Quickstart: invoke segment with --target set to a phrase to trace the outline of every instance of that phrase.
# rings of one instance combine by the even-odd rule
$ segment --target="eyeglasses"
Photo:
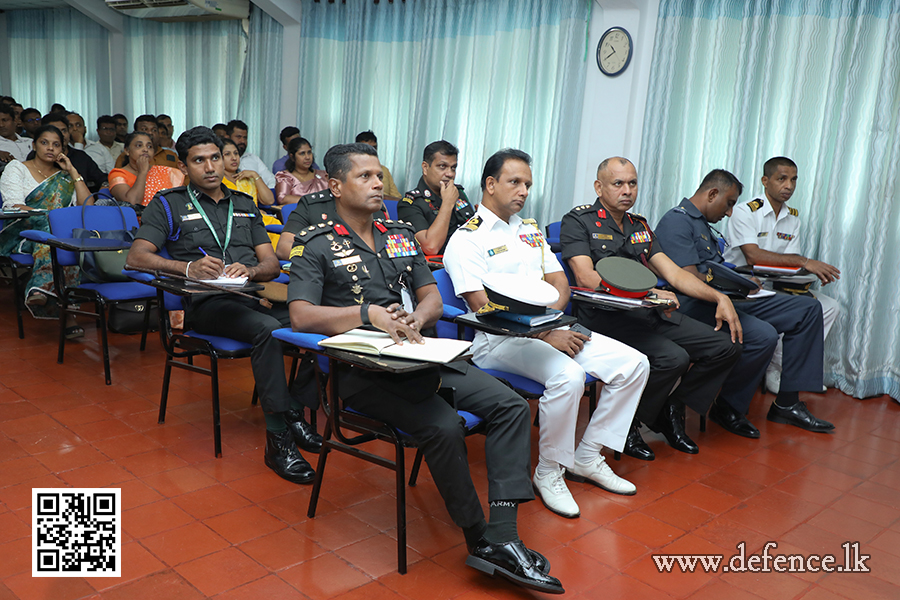
[[[25,122],[30,123],[40,122],[41,121],[41,117],[35,117],[37,118],[33,118],[25,119]]]
[[[98,128],[98,131],[115,131],[116,127],[114,126],[103,126]]]

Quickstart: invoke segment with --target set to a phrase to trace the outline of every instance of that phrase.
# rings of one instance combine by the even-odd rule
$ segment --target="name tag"
[[[256,216],[256,215],[257,214],[253,213],[234,212],[232,217],[237,217],[252,218]]]
[[[180,219],[184,222],[189,221],[198,220],[202,219],[202,216],[198,213],[194,213],[192,214],[182,215]]]
[[[759,238],[766,237],[768,236],[768,232],[759,232],[757,236]]]
[[[508,247],[505,245],[489,250],[488,251],[488,256],[491,257],[497,254],[503,253],[508,251]]]
[[[610,234],[592,233],[592,237],[593,239],[602,240],[612,240],[613,236]]]
[[[352,264],[361,262],[361,255],[355,255],[346,258],[338,259],[332,261],[334,267],[338,267]]]
[[[400,234],[388,235],[385,247],[389,258],[393,258],[410,256],[414,256],[418,254],[418,250],[414,243],[403,235]]]

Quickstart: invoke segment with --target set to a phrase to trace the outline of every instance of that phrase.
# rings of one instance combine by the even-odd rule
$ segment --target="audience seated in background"
[[[22,127],[21,114],[24,110],[24,106],[18,103],[11,104],[14,110],[16,119],[16,131],[17,135],[24,136],[24,131]]]
[[[252,197],[256,206],[264,205],[269,206],[274,203],[274,197],[271,190],[256,172],[251,170],[240,171],[241,158],[239,151],[234,141],[224,137],[222,154],[224,166],[224,175],[222,183],[230,189],[245,193]],[[279,218],[261,211],[263,225],[280,224]],[[278,244],[279,234],[268,232],[274,248]]]
[[[53,103],[51,106],[49,113],[61,112],[65,112],[67,113],[68,111],[62,104],[58,103]]]
[[[42,119],[42,125],[54,125],[62,134],[65,141],[65,152],[75,168],[84,178],[87,186],[91,193],[95,193],[107,185],[107,173],[102,171],[88,154],[83,151],[73,147],[70,143],[68,131],[68,120],[66,111],[46,114]],[[27,156],[30,161],[34,156],[34,150]]]
[[[224,138],[228,137],[227,134],[227,125],[223,123],[218,123],[211,128],[214,133],[220,138]]]
[[[285,170],[276,173],[275,193],[278,204],[296,204],[303,195],[328,189],[328,175],[323,171],[314,169],[312,148],[310,142],[299,135],[288,143],[288,157]]]
[[[98,153],[102,151],[108,155],[113,166],[117,158],[124,150],[124,143],[116,141],[116,136],[117,126],[115,118],[107,115],[97,118],[97,134],[100,142],[89,142],[89,147],[85,149],[92,158],[94,152]]]
[[[241,169],[255,171],[264,181],[269,188],[274,188],[276,181],[273,173],[268,170],[268,168],[259,157],[251,153],[247,152],[248,138],[248,127],[243,121],[237,120],[231,120],[226,127],[226,137],[234,141],[241,155]]]
[[[73,147],[85,151],[103,172],[107,173],[113,169],[115,159],[110,155],[105,146],[103,146],[98,142],[87,140],[85,133],[86,129],[83,118],[77,113],[73,113],[68,114],[69,129]]]
[[[169,134],[170,138],[175,138],[174,133],[175,133],[172,120],[170,116],[165,114],[161,114],[157,116],[157,124],[161,123],[165,124]],[[174,148],[174,141],[171,147]]]
[[[3,198],[3,211],[27,210],[50,210],[74,204],[90,203],[90,192],[80,174],[64,151],[66,144],[64,134],[57,128],[48,124],[37,129],[34,144],[34,157],[23,162],[14,160],[7,167],[0,178],[0,194]],[[26,305],[36,318],[58,318],[55,301],[49,300],[55,298],[49,246],[34,243],[19,236],[19,232],[30,229],[49,232],[49,222],[45,212],[37,212],[31,217],[14,221],[0,232],[0,254],[7,256],[14,252],[33,254],[35,262],[30,277],[25,286]],[[80,337],[85,332],[75,324],[74,315],[68,315],[68,327],[66,331],[67,338]],[[64,268],[65,277],[69,284],[77,284],[80,268],[73,266]]]
[[[28,138],[33,139],[34,133],[41,125],[41,113],[35,108],[28,108],[23,110],[20,116],[20,120],[22,124],[23,136]]]
[[[159,133],[155,116],[147,114],[136,117],[134,124],[134,131],[147,133],[151,138],[153,142],[154,151],[152,155],[152,164],[173,167],[177,167],[178,163],[177,153],[159,146]],[[117,158],[115,166],[118,168],[122,167],[125,159],[124,153]]]
[[[126,157],[123,167],[114,169],[109,173],[110,192],[118,203],[139,207],[146,206],[158,191],[181,186],[184,182],[184,174],[177,168],[152,164],[153,143],[149,134],[142,132],[133,132],[126,137],[125,153]]]
[[[174,150],[175,141],[173,140],[171,128],[163,121],[157,121],[157,126],[159,134],[158,137],[160,147],[170,150]]]
[[[115,140],[120,143],[124,144],[125,137],[128,135],[129,122],[126,116],[120,113],[113,115],[113,119],[115,119],[116,127],[116,135]]]
[[[388,168],[381,162],[383,173],[384,196],[398,199],[402,197]],[[358,143],[364,143],[378,149],[378,143],[377,138],[373,132],[370,130],[359,133],[354,140]]]
[[[15,116],[15,111],[11,105],[0,105],[0,163],[6,164],[13,160],[24,161],[31,150],[31,140],[18,135],[16,131],[16,126],[17,120]]]
[[[280,139],[286,154],[275,161],[272,166],[272,172],[277,174],[280,171],[286,170],[286,163],[289,157],[288,150],[288,145],[291,140],[300,137],[300,132],[298,128],[293,126],[289,126],[282,129],[280,133]]]

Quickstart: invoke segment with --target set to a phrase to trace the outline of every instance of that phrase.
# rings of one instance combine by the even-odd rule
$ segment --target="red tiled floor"
[[[252,380],[247,360],[228,363],[222,374],[223,458],[213,457],[207,379],[187,372],[173,377],[167,423],[156,424],[163,356],[155,340],[139,355],[135,337],[111,335],[114,386],[104,386],[95,329],[90,323],[86,341],[68,345],[65,364],[49,363],[36,370],[27,362],[55,353],[54,324],[32,323],[23,342],[0,328],[0,339],[8,342],[0,357],[0,499],[0,600],[35,598],[109,600],[190,600],[214,596],[227,599],[312,600],[522,599],[542,597],[466,567],[463,536],[449,518],[426,467],[416,488],[407,488],[409,573],[397,574],[394,483],[389,471],[338,453],[331,453],[315,519],[306,516],[312,486],[297,486],[274,476],[263,463],[263,423],[260,408],[248,405]],[[764,421],[772,396],[756,395],[749,416],[762,432],[760,440],[737,439],[714,425],[701,434],[692,415],[687,429],[701,447],[700,455],[674,453],[657,434],[645,434],[657,454],[657,461],[609,460],[614,470],[638,484],[638,495],[623,498],[583,484],[570,484],[583,517],[572,521],[549,513],[539,501],[519,506],[519,533],[526,542],[547,555],[571,599],[652,600],[659,598],[856,600],[900,597],[900,405],[887,398],[857,401],[833,390],[820,397],[809,397],[817,412],[839,424],[834,435],[812,434]],[[122,487],[124,578],[31,579],[30,574],[31,487]],[[769,540],[778,542],[778,553],[842,554],[841,543],[859,540],[873,573],[658,573],[652,553],[722,554],[728,560],[742,541],[748,554],[758,553]],[[483,438],[468,439],[474,481],[486,504]],[[0,321],[12,327],[7,308],[0,301]],[[387,455],[389,448],[375,444],[374,452]]]

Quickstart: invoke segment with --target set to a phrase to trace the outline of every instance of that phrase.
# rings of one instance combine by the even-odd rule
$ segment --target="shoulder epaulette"
[[[679,212],[677,213],[687,214],[687,211],[682,207],[679,206],[672,209],[673,212]]]
[[[468,220],[468,221],[459,228],[462,230],[466,230],[473,231],[477,230],[480,226],[482,222],[482,218],[477,215]]]
[[[540,229],[538,225],[536,220],[532,218],[527,218],[522,220],[522,223],[527,225],[531,225],[540,231]]]
[[[459,190],[463,190],[465,189],[462,185],[458,184],[454,184]]]
[[[404,194],[404,198],[408,198],[413,199],[423,196],[423,192],[417,188],[408,191]]]
[[[414,198],[412,198],[408,196],[404,196],[401,200],[403,202],[410,204],[410,205],[414,203]]]
[[[400,220],[395,220],[375,219],[375,222],[379,222],[384,224],[388,228],[402,228],[407,229],[412,231],[413,227],[410,223]]]
[[[231,190],[232,195],[235,195],[241,197],[245,199],[249,199],[252,203],[253,197],[245,192],[244,192],[237,190]]]
[[[188,186],[184,185],[183,186],[179,186],[171,188],[169,188],[165,191],[170,192],[178,192],[187,191],[187,187]]]
[[[333,199],[330,191],[322,191],[318,192],[315,192],[302,196],[300,201],[301,203],[312,204],[320,203],[329,201]]]
[[[642,215],[637,213],[628,213],[631,217],[636,218],[642,221],[647,222],[647,218]]]
[[[305,243],[321,234],[332,232],[334,229],[334,221],[328,221],[328,222],[310,226],[300,231],[297,235]]]
[[[788,207],[789,214],[793,216],[798,217],[799,216],[799,212],[797,209],[790,207]]]
[[[761,199],[754,199],[748,203],[749,209],[750,207],[751,212],[754,212],[763,206],[763,203]]]
[[[589,211],[593,206],[593,204],[585,204],[576,207],[571,211],[575,213],[576,214],[584,214],[584,213]]]

